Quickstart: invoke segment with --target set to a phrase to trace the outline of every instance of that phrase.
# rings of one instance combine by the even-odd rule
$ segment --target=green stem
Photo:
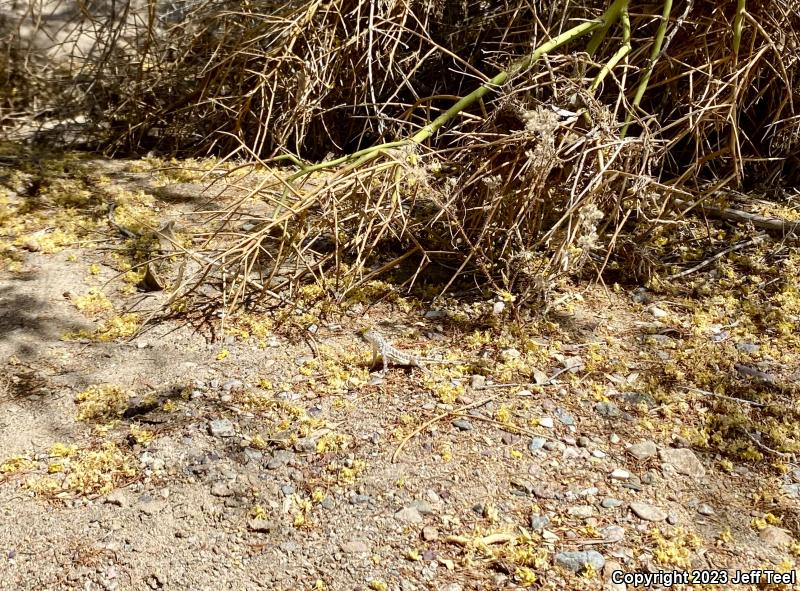
[[[631,39],[630,21],[627,7],[623,7],[620,18],[623,34],[623,44],[603,67],[594,80],[589,88],[589,93],[594,93],[602,83],[604,79],[617,64],[630,52],[632,48],[630,39]]]
[[[587,45],[586,50],[589,55],[593,56],[606,36],[612,25],[616,22],[623,11],[627,12],[629,0],[615,0],[609,8],[607,9],[602,18],[602,26],[597,29]]]
[[[651,52],[648,65],[643,75],[634,98],[631,109],[628,113],[625,124],[622,129],[620,136],[621,138],[625,137],[634,112],[639,106],[646,90],[654,67],[659,56],[669,21],[672,5],[672,0],[665,0],[660,24],[659,25]]]

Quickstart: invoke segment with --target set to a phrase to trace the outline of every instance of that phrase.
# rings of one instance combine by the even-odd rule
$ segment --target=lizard
[[[417,367],[426,371],[425,364],[458,364],[465,363],[464,361],[439,359],[419,356],[402,350],[390,344],[384,336],[374,329],[370,329],[363,333],[362,338],[372,347],[372,368],[376,365],[379,355],[382,359],[382,363],[383,367],[381,373],[384,374],[390,364],[411,367]]]

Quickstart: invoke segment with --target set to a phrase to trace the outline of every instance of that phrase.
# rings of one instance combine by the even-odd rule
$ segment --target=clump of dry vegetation
[[[678,226],[692,212],[760,224],[759,219],[731,215],[731,188],[755,188],[779,206],[797,177],[800,10],[784,0],[753,3],[685,2],[632,10],[628,1],[568,3],[439,2],[375,3],[358,0],[178,3],[144,11],[129,3],[129,18],[107,17],[117,35],[95,37],[103,58],[74,59],[70,105],[90,104],[106,148],[117,151],[211,152],[268,166],[269,177],[224,215],[214,212],[215,232],[199,249],[185,253],[198,267],[179,287],[185,294],[216,277],[230,305],[254,293],[283,299],[277,292],[311,278],[340,300],[366,281],[399,268],[401,281],[435,283],[441,292],[463,277],[477,277],[496,292],[513,292],[519,304],[545,299],[559,276],[615,270],[622,279],[649,279],[665,270],[658,248],[662,229]],[[270,207],[254,218],[246,206],[255,200]],[[796,225],[778,220],[772,231],[789,231]]]

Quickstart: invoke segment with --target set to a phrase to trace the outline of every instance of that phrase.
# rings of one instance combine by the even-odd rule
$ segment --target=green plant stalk
[[[630,0],[615,0],[613,4],[607,9],[602,18],[602,25],[594,34],[587,45],[586,51],[591,56],[593,56],[606,36],[611,27],[623,12],[627,15],[627,8]]]
[[[631,42],[630,20],[627,7],[623,7],[620,18],[623,34],[623,44],[617,51],[608,61],[599,72],[588,89],[590,93],[594,93],[602,83],[604,79],[610,72],[632,49]]]
[[[734,60],[738,62],[738,56],[741,42],[743,27],[743,22],[746,9],[746,0],[738,0],[736,13],[733,25],[733,40],[732,44],[734,55]]]
[[[621,139],[625,137],[634,112],[639,106],[647,88],[655,64],[659,56],[669,21],[672,5],[672,0],[665,0],[660,24],[659,25],[651,52],[648,65],[643,75],[638,87],[630,110],[628,114],[620,135]]]

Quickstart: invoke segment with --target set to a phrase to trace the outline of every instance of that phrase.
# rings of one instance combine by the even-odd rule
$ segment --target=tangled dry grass
[[[782,199],[797,183],[800,140],[800,8],[788,0],[739,1],[737,5],[716,0],[665,1],[659,6],[629,6],[628,0],[569,2],[309,0],[288,2],[215,0],[134,6],[129,0],[125,14],[106,14],[112,32],[94,37],[102,51],[89,52],[69,76],[72,109],[91,111],[105,149],[118,152],[151,150],[215,154],[248,160],[271,170],[271,181],[260,184],[249,197],[270,204],[271,212],[245,231],[231,231],[231,224],[245,215],[246,199],[220,218],[213,237],[191,256],[202,264],[196,277],[205,281],[225,271],[229,303],[256,291],[273,295],[312,276],[339,298],[367,280],[401,267],[406,284],[438,277],[443,291],[462,279],[477,279],[496,292],[509,291],[526,304],[546,298],[556,279],[580,272],[599,274],[611,264],[626,278],[645,279],[662,268],[649,246],[656,227],[677,223],[704,204],[725,208],[729,189],[759,190],[770,199]],[[25,101],[4,97],[4,126]],[[12,62],[3,75],[11,86],[24,86]],[[5,45],[21,52],[23,40],[10,34]]]

